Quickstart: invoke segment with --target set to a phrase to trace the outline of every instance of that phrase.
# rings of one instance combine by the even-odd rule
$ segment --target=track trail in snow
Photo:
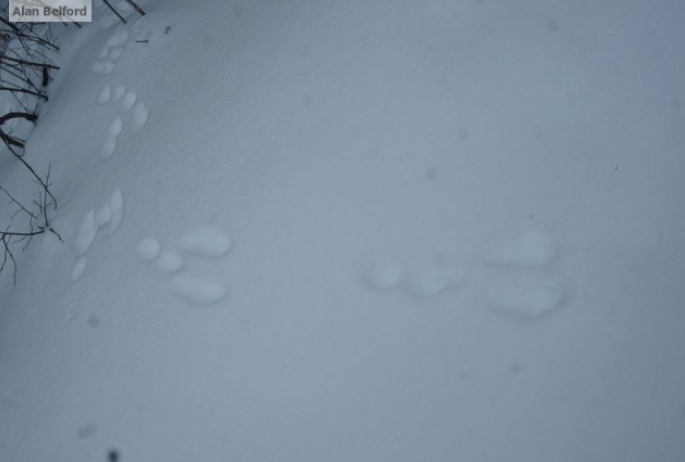
[[[71,274],[71,279],[76,282],[81,279],[86,269],[87,263],[87,254],[93,243],[97,235],[103,233],[108,236],[114,234],[119,228],[122,222],[124,209],[123,195],[120,190],[115,190],[110,196],[108,200],[97,210],[93,209],[88,211],[85,215],[78,230],[73,240],[74,244],[74,255],[78,259]]]
[[[99,208],[87,211],[73,239],[74,245],[74,254],[77,259],[71,274],[71,279],[75,282],[82,278],[87,268],[87,254],[99,234],[112,235],[120,228],[124,217],[124,193],[118,188],[109,194],[109,198]],[[118,138],[128,129],[133,135],[144,127],[148,118],[148,109],[135,92],[128,90],[122,83],[114,86],[109,81],[102,88],[97,98],[98,105],[117,104],[117,114],[107,128],[101,152],[102,158],[108,159],[116,152]],[[91,68],[94,73],[109,80],[108,76],[115,71],[117,61],[124,53],[130,34],[126,26],[117,25],[118,30],[110,36]],[[132,25],[133,32],[138,31],[147,24],[143,18]]]
[[[544,233],[530,230],[516,232],[487,244],[478,259],[487,271],[494,272],[494,282],[489,280],[477,296],[487,306],[498,312],[520,318],[536,318],[560,306],[564,298],[563,282],[552,270],[558,259],[557,245]],[[429,263],[415,267],[402,263],[396,258],[385,255],[372,255],[365,258],[361,270],[360,279],[365,286],[375,291],[384,292],[399,290],[416,299],[425,300],[444,294],[472,290],[469,280],[480,278],[479,265],[460,266],[443,256]]]
[[[208,305],[222,300],[227,294],[227,288],[217,275],[197,275],[189,267],[188,262],[197,259],[217,259],[225,256],[232,249],[232,242],[228,234],[216,225],[205,224],[194,227],[181,235],[172,248],[165,248],[156,237],[148,237],[141,240],[136,247],[136,253],[139,259],[153,267],[161,276],[169,275],[167,282],[167,289],[176,296],[190,303],[198,305]]]
[[[564,299],[563,282],[548,270],[558,258],[556,245],[546,234],[536,231],[526,231],[511,234],[487,245],[479,260],[487,271],[494,272],[494,283],[490,279],[479,291],[478,298],[485,305],[498,312],[525,318],[538,317],[558,307]],[[226,286],[217,275],[201,276],[192,270],[192,262],[197,259],[216,259],[225,256],[232,247],[231,240],[224,230],[214,225],[198,224],[169,245],[163,245],[152,235],[141,240],[135,249],[138,259],[152,268],[161,277],[166,278],[167,290],[190,304],[207,305],[223,300],[228,292]],[[148,108],[136,92],[128,88],[125,84],[114,80],[117,61],[125,54],[130,38],[149,35],[146,18],[141,18],[130,26],[117,24],[90,69],[105,81],[97,97],[97,104],[104,107],[116,107],[116,112],[106,131],[100,155],[105,161],[116,154],[121,135],[133,135],[144,128],[149,116]],[[420,265],[406,265],[389,255],[370,255],[365,258],[361,272],[361,280],[366,287],[376,291],[385,292],[398,289],[420,302],[443,294],[466,292],[474,289],[467,281],[478,277],[479,265],[459,265],[443,256]],[[84,275],[87,267],[87,254],[98,234],[112,235],[119,227],[123,219],[124,194],[118,188],[98,210],[89,210],[85,215],[74,239],[74,253],[77,260],[71,275],[72,280],[77,281]]]
[[[109,85],[105,85],[102,89],[98,97],[98,103],[102,105],[109,104],[117,104],[119,113],[112,121],[107,130],[101,153],[103,158],[108,159],[116,151],[118,138],[127,127],[132,133],[136,133],[144,127],[147,121],[149,113],[146,105],[141,101],[137,101],[137,93],[126,89],[124,85],[119,84],[112,89]]]
[[[193,261],[199,259],[214,259],[222,257],[231,249],[232,243],[228,235],[220,228],[213,225],[200,224],[180,236],[174,246],[163,246],[156,237],[148,237],[141,240],[135,249],[139,260],[148,264],[162,277],[167,278],[167,290],[190,304],[205,305],[217,302],[227,295],[226,285],[215,275],[198,275],[190,269]],[[130,26],[118,24],[114,25],[115,31],[108,39],[90,69],[97,75],[106,79],[96,99],[97,104],[104,107],[116,107],[116,114],[107,128],[100,156],[106,161],[116,153],[121,135],[133,135],[143,129],[149,117],[148,108],[136,92],[131,90],[123,83],[114,81],[110,76],[116,76],[116,63],[125,54],[127,44],[132,37],[148,36],[146,18],[141,18]],[[70,278],[76,282],[82,278],[87,268],[87,254],[98,234],[112,235],[122,223],[124,195],[118,188],[100,209],[87,211],[74,238],[74,253],[77,259]]]

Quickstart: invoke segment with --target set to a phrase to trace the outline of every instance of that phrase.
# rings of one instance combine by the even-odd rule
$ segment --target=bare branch
[[[116,10],[109,2],[108,0],[103,0],[103,1],[108,8],[124,23],[126,23],[126,21]]]
[[[126,0],[126,2],[132,6],[139,14],[143,16],[146,15],[145,11],[138,5],[132,0]]]

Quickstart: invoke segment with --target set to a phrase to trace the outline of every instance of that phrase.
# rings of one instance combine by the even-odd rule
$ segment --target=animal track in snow
[[[118,84],[111,93],[112,101],[117,102],[121,100],[124,96],[126,91],[126,89],[124,85]]]
[[[485,297],[487,305],[496,310],[515,316],[529,318],[537,317],[550,311],[559,306],[563,300],[564,294],[562,281],[550,275],[546,268],[557,258],[557,247],[547,234],[536,231],[524,231],[491,245],[485,254],[485,260],[491,267],[501,270],[501,280],[492,284],[486,291]]]
[[[182,269],[186,266],[182,254],[172,249],[164,249],[157,239],[153,237],[147,237],[140,241],[136,248],[136,252],[140,260],[151,264],[160,274],[174,274],[168,281],[168,290],[180,298],[188,302],[199,305],[208,305],[219,301],[226,296],[227,290],[224,284],[212,277],[200,277]],[[192,257],[217,258],[226,255],[232,247],[232,242],[229,236],[220,228],[214,225],[201,225],[181,235],[178,241],[178,249]]]
[[[373,255],[363,266],[361,279],[370,288],[377,291],[389,291],[396,288],[402,288],[413,297],[421,299],[430,298],[450,288],[456,287],[465,276],[453,265],[442,257],[439,261],[434,261],[417,269],[406,276],[404,265],[389,257]]]
[[[72,281],[78,281],[84,273],[87,261],[85,256],[93,243],[100,229],[103,229],[106,235],[111,235],[118,229],[123,219],[123,196],[120,190],[116,190],[110,196],[108,200],[97,212],[94,210],[89,210],[84,217],[74,239],[74,251],[75,255],[78,259],[71,274]]]
[[[181,269],[183,265],[183,260],[180,254],[172,250],[165,250],[160,253],[159,258],[155,261],[155,266],[161,273],[168,274],[174,273]]]
[[[126,89],[124,85],[117,85],[113,90],[109,85],[105,85],[101,90],[97,100],[99,104],[116,103],[120,102],[122,110],[119,115],[115,117],[108,128],[102,148],[102,157],[106,159],[112,156],[116,149],[117,145],[117,140],[127,126],[130,127],[131,132],[135,133],[139,131],[143,128],[147,121],[149,113],[146,105],[142,102],[138,100],[137,93]]]
[[[161,246],[159,242],[155,238],[149,237],[140,241],[136,248],[136,253],[140,260],[147,262],[154,261],[159,255],[161,250]]]
[[[116,117],[112,122],[109,127],[107,131],[107,135],[105,141],[103,145],[102,153],[104,158],[109,158],[113,153],[116,147],[117,138],[121,132],[123,128],[123,123],[121,117]]]
[[[454,266],[446,262],[434,262],[414,274],[406,281],[406,286],[410,294],[417,298],[423,299],[432,297],[450,288],[457,287],[466,276]]]
[[[486,268],[479,270],[479,264],[467,271],[443,256],[421,266],[403,264],[391,257],[373,255],[367,258],[362,266],[360,278],[364,285],[375,291],[386,292],[401,288],[409,295],[417,299],[429,299],[447,291],[460,292],[474,287],[474,280],[482,282],[475,285],[477,292],[484,288],[484,293],[479,298],[496,311],[523,318],[538,317],[558,307],[564,300],[564,281],[555,275],[552,267],[558,256],[558,247],[547,234],[531,230],[517,233],[488,245],[480,259],[485,262]],[[483,276],[487,277],[483,285]]]
[[[108,214],[105,210],[104,215],[110,217],[110,219],[101,225],[104,229],[106,235],[111,235],[117,231],[123,220],[123,196],[120,190],[116,190],[111,195],[108,203],[103,206],[103,208],[107,207],[109,211]]]
[[[199,278],[186,273],[182,273],[173,277],[169,282],[169,290],[176,295],[183,299],[192,303],[206,305],[214,303],[224,298],[227,293],[225,286],[220,282],[214,280],[203,278]]]
[[[508,266],[533,267],[542,267],[547,265],[553,261],[556,256],[556,246],[548,236],[540,232],[534,231],[526,231],[492,245],[486,255],[486,259],[491,265]]]
[[[99,75],[109,75],[115,68],[115,64],[123,52],[124,47],[127,41],[129,34],[128,30],[123,29],[114,33],[108,40],[105,45],[101,50],[96,61],[91,68],[93,72]]]
[[[137,102],[133,107],[131,115],[131,126],[133,133],[138,132],[146,124],[148,117],[148,110],[146,106],[141,102]]]
[[[112,96],[112,91],[110,86],[109,85],[105,85],[101,90],[98,96],[97,100],[98,104],[104,104],[110,101],[110,100]]]
[[[179,240],[179,247],[185,251],[208,257],[219,257],[224,255],[230,251],[232,244],[230,237],[218,227],[213,225],[201,225],[183,234]]]
[[[124,94],[124,95],[122,99],[122,105],[125,111],[129,111],[135,102],[136,102],[137,96],[136,92],[129,91]]]
[[[88,262],[85,256],[78,259],[72,271],[71,276],[71,280],[75,282],[79,280],[82,276],[85,271],[87,263]]]
[[[396,288],[400,283],[404,275],[404,271],[403,267],[399,262],[387,257],[377,256],[373,256],[364,265],[362,272],[362,280],[372,289],[380,291],[385,291]]]
[[[490,307],[505,313],[519,317],[531,318],[540,316],[550,311],[559,305],[564,297],[562,285],[560,281],[540,275],[526,275],[517,277],[511,280],[497,283],[490,287],[486,295],[487,302]]]
[[[95,212],[90,209],[85,216],[78,230],[75,241],[75,252],[77,257],[82,257],[87,252],[95,238],[97,233],[98,227],[95,217]]]

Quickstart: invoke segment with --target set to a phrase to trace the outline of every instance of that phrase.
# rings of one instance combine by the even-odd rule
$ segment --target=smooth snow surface
[[[32,129],[24,158],[41,174],[48,172],[59,205],[50,222],[61,237],[45,232],[17,251],[17,285],[7,269],[0,275],[0,462],[103,461],[116,449],[120,461],[389,461],[632,462],[685,460],[685,180],[685,1],[583,0],[348,1],[308,0],[223,1],[139,0],[147,14],[142,18],[124,1],[111,2],[126,16],[125,25],[96,0],[92,25],[54,28],[61,49],[36,128],[16,120],[2,126],[16,135]],[[29,205],[39,196],[35,184],[15,159],[1,152],[0,185]],[[4,195],[0,203],[0,226],[15,210]],[[12,109],[18,103],[8,96],[0,102]]]

